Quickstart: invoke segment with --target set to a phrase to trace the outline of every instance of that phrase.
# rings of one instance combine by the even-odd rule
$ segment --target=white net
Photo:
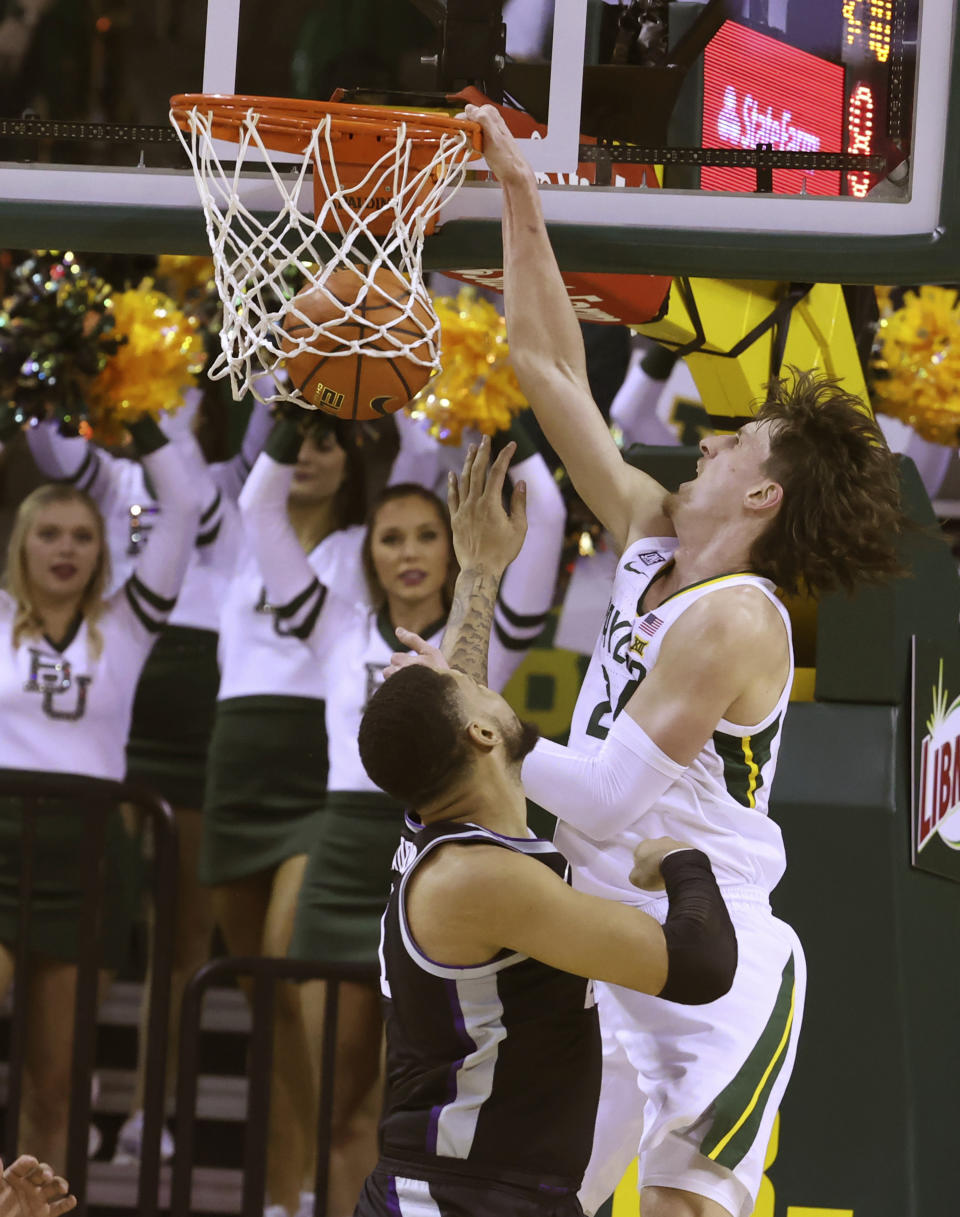
[[[259,128],[270,121],[252,108],[240,117],[237,144],[229,148],[230,160],[217,153],[216,116],[195,106],[185,114],[189,130],[183,132],[173,110],[170,116],[192,164],[200,194],[222,307],[221,352],[208,373],[214,380],[229,377],[235,400],[250,392],[263,402],[289,401],[315,408],[283,374],[286,362],[316,350],[331,356],[361,355],[387,359],[401,356],[423,367],[439,368],[439,326],[423,277],[421,260],[424,239],[441,207],[462,182],[473,149],[469,133],[461,128],[439,129],[416,155],[404,121],[385,133],[378,146],[379,158],[368,165],[338,168],[336,152],[350,149],[326,114],[311,132],[303,132],[304,148],[293,163],[276,159]],[[369,302],[393,301],[381,323]]]

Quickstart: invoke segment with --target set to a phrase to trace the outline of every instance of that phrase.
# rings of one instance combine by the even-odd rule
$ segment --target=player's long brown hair
[[[110,576],[110,561],[105,539],[103,518],[95,503],[87,494],[73,486],[50,482],[35,489],[20,503],[9,542],[5,584],[17,604],[13,628],[13,645],[18,646],[24,637],[40,637],[44,631],[44,624],[33,598],[27,571],[26,538],[39,512],[52,504],[78,502],[88,509],[96,531],[99,547],[99,557],[93,573],[81,595],[77,608],[86,622],[91,652],[95,658],[102,652],[102,637],[96,624],[105,609],[104,595]]]
[[[757,421],[770,424],[770,453],[763,470],[783,488],[783,503],[767,530],[754,543],[750,557],[751,568],[771,578],[784,591],[794,593],[802,586],[813,596],[838,589],[851,593],[859,584],[883,582],[905,573],[898,551],[898,539],[904,528],[898,462],[860,398],[842,389],[839,380],[816,372],[791,369],[788,377],[771,380],[765,402],[756,414]]]
[[[415,483],[397,483],[387,488],[373,505],[369,513],[362,546],[362,559],[364,575],[373,606],[379,611],[387,601],[384,590],[377,574],[372,554],[372,535],[379,512],[386,503],[406,498],[418,498],[434,507],[447,538],[450,555],[447,576],[442,591],[444,614],[448,613],[452,604],[454,587],[459,570],[454,553],[453,540],[449,514],[446,506],[438,496],[422,485]]]

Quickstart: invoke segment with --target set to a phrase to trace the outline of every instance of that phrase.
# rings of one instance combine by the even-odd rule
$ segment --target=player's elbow
[[[668,942],[668,971],[667,980],[659,995],[663,999],[687,1005],[703,1005],[718,1000],[729,992],[733,984],[738,962],[738,949],[736,935],[728,919],[724,925],[712,927],[689,937],[682,945]]]
[[[532,405],[545,405],[554,399],[559,404],[569,397],[571,389],[581,390],[585,387],[583,379],[574,368],[558,354],[544,349],[540,331],[536,331],[528,344],[511,337],[510,361],[521,389]]]

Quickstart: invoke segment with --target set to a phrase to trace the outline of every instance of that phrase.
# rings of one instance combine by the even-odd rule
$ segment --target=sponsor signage
[[[912,863],[916,867],[960,882],[960,648],[931,643],[915,637],[913,641],[912,686]]]
[[[775,151],[838,152],[844,150],[845,72],[843,65],[831,63],[755,30],[727,21],[705,50],[702,146],[752,149],[769,143]],[[774,170],[773,193],[839,195],[841,175],[835,171]],[[756,184],[756,170],[705,166],[701,172],[701,189],[754,192]]]

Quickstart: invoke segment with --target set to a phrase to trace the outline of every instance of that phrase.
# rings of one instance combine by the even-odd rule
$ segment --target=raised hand
[[[511,441],[506,445],[494,462],[490,465],[490,439],[485,436],[478,447],[470,445],[459,480],[452,472],[448,480],[448,499],[455,552],[462,571],[480,569],[501,575],[520,550],[526,533],[526,487],[522,481],[517,483],[511,495],[509,514],[504,510],[502,496],[506,472],[517,445]]]
[[[66,1180],[56,1175],[51,1167],[30,1156],[21,1156],[5,1169],[0,1163],[0,1217],[59,1217],[73,1209],[77,1202],[76,1197],[70,1194]]]

